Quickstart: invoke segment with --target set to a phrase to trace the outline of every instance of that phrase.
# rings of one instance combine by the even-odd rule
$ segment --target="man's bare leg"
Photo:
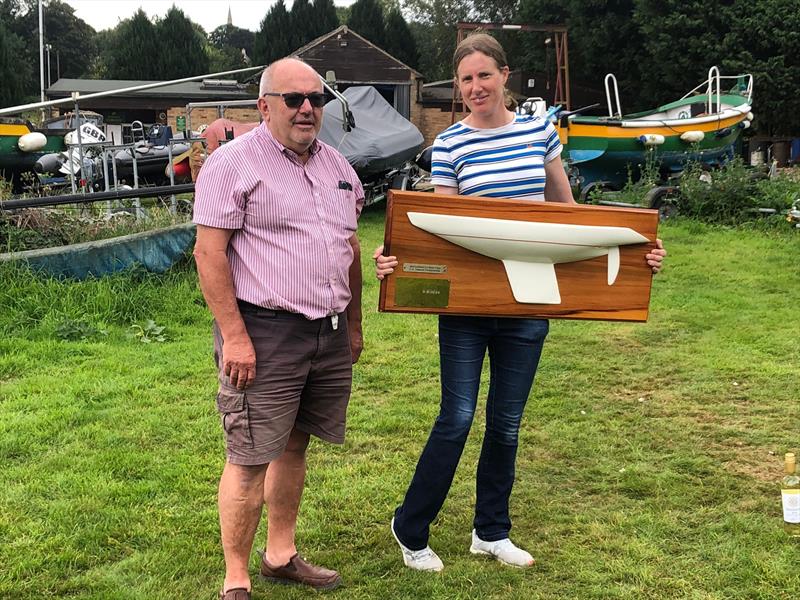
[[[266,473],[264,489],[264,500],[267,505],[268,533],[266,548],[266,559],[269,564],[275,566],[285,565],[297,552],[295,544],[295,536],[297,517],[304,486],[306,470],[306,451],[309,441],[309,434],[293,429],[284,453],[270,464]]]
[[[265,474],[269,465],[247,466],[236,465],[226,462],[220,481],[218,501],[222,542],[226,568],[226,574],[223,586],[223,591],[235,588],[251,589],[248,565],[254,537],[260,520],[263,503]]]

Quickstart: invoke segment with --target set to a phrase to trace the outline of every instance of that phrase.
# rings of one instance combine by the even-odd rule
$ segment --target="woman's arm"
[[[562,164],[561,160],[557,157],[546,163],[544,167],[546,176],[545,189],[545,200],[551,202],[558,202],[571,204],[575,204],[568,178]]]

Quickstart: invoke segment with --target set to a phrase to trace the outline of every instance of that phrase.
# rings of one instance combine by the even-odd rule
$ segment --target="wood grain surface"
[[[655,247],[658,219],[656,210],[579,205],[446,195],[420,192],[390,191],[387,205],[384,254],[397,256],[400,264],[380,284],[379,310],[389,312],[409,312],[472,315],[640,321],[647,321],[652,275],[644,256]],[[502,262],[471,251],[411,225],[407,212],[416,212],[525,221],[600,226],[628,227],[646,237],[649,243],[620,246],[620,269],[614,285],[607,285],[607,256],[555,265],[561,304],[538,304],[520,303],[515,300]],[[394,298],[399,277],[448,280],[449,284],[449,300],[446,307],[434,308],[399,306]],[[445,273],[410,273],[403,270],[403,264],[446,265]]]

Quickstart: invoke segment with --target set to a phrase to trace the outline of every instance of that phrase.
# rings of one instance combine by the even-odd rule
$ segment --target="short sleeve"
[[[200,170],[196,184],[193,211],[193,220],[196,224],[223,229],[240,229],[244,222],[246,198],[238,171],[228,161],[222,147],[209,156]]]
[[[455,169],[455,165],[452,159],[451,154],[449,149],[440,137],[437,137],[434,142],[431,163],[431,182],[435,185],[458,188],[459,185]]]
[[[358,178],[356,178],[354,188],[355,193],[357,198],[356,205],[356,212],[357,216],[360,216],[365,202],[365,195],[362,184]]]
[[[559,157],[562,150],[562,146],[556,129],[550,121],[546,121],[545,136],[546,134],[546,143],[545,164]]]

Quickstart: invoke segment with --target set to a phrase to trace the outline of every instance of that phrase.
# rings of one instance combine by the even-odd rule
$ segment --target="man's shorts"
[[[293,428],[339,445],[344,442],[346,415],[352,380],[352,361],[345,313],[339,314],[336,329],[332,317],[310,320],[299,314],[260,308],[240,301],[240,311],[256,352],[256,380],[242,391],[231,385],[223,372],[222,357],[223,342],[218,326],[214,323],[214,353],[219,373],[219,387],[217,403],[226,437],[228,462],[240,465],[259,465],[269,463],[282,455]]]

